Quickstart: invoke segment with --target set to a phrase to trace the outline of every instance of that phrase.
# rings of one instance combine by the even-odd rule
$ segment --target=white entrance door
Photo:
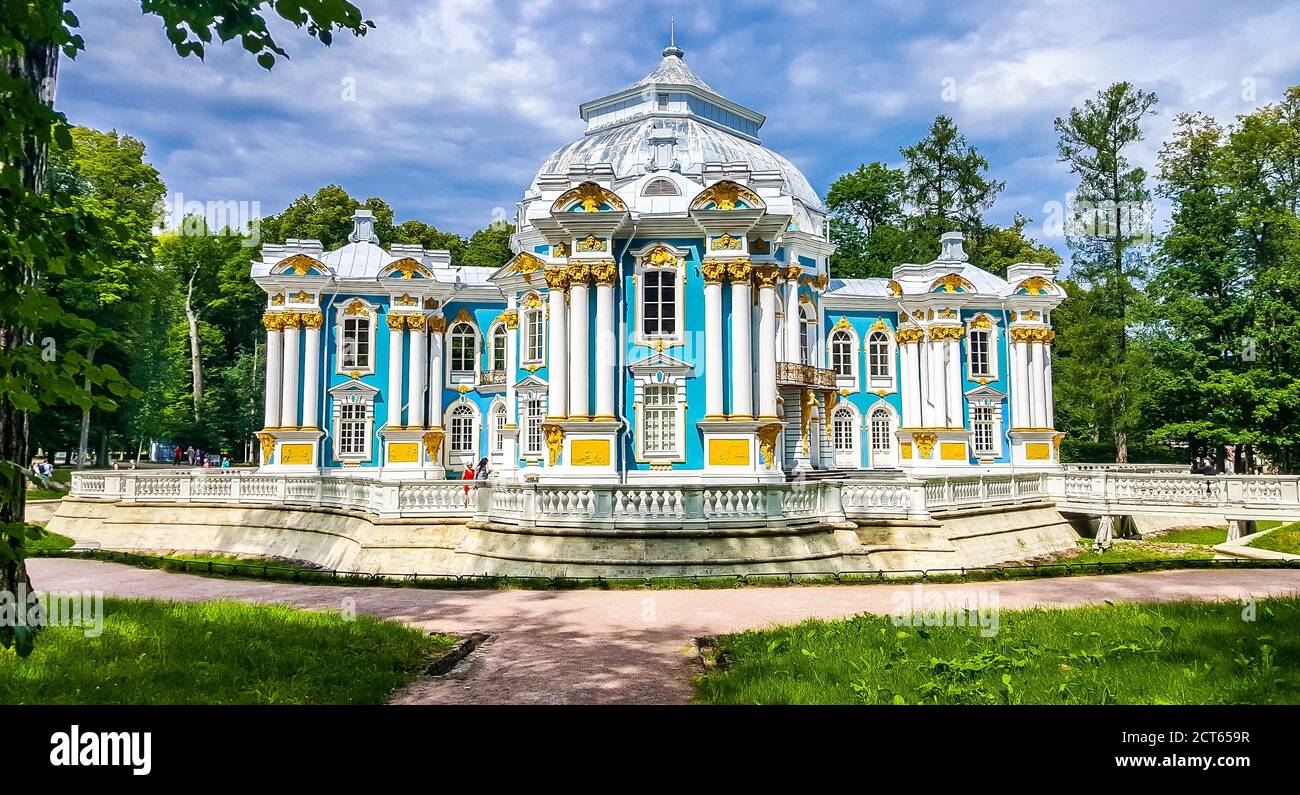
[[[834,411],[832,417],[832,437],[835,467],[844,468],[860,468],[862,464],[856,442],[857,438],[855,416],[853,410],[845,406],[841,406]]]
[[[878,407],[871,412],[869,423],[870,455],[870,467],[875,468],[893,468],[897,466],[896,444],[894,418],[892,412],[883,407]]]

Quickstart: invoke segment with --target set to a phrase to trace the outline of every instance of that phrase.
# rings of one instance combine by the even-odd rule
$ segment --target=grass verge
[[[1300,522],[1278,527],[1264,536],[1249,543],[1250,547],[1292,554],[1300,554]]]
[[[402,624],[361,616],[347,621],[341,614],[298,610],[281,606],[218,602],[187,603],[149,600],[104,599],[102,635],[86,638],[84,628],[49,626],[37,636],[35,650],[26,660],[0,649],[0,704],[381,704],[456,643],[455,637],[430,635]]]
[[[898,627],[889,617],[862,615],[839,621],[812,620],[793,626],[721,636],[713,652],[716,668],[695,681],[695,699],[707,704],[1300,704],[1300,599],[1259,600],[1251,621],[1240,603],[1109,604],[1095,607],[995,612],[997,633],[985,638],[977,626]]]

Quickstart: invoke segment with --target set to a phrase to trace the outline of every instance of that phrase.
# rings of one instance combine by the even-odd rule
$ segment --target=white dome
[[[655,170],[675,170],[701,181],[705,163],[744,164],[753,172],[779,172],[784,182],[784,192],[801,201],[808,210],[823,212],[822,201],[803,174],[785,158],[762,145],[756,134],[766,118],[721,96],[691,70],[681,58],[682,50],[670,45],[657,67],[640,81],[616,93],[582,104],[581,114],[588,123],[587,134],[552,153],[541,166],[537,176],[568,173],[572,166],[610,165],[617,180],[635,178]],[[534,195],[539,189],[536,177],[529,192]]]

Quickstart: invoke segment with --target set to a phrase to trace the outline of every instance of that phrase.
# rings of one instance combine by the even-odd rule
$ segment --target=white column
[[[508,298],[507,310],[509,314],[506,325],[505,384],[506,427],[502,435],[502,447],[503,469],[507,472],[513,472],[518,468],[518,443],[517,394],[515,387],[515,374],[517,366],[517,346],[519,319],[517,296],[512,293]]]
[[[707,263],[702,266],[705,280],[704,292],[705,302],[705,369],[706,389],[705,420],[719,420],[724,418],[723,380],[724,376],[722,310],[722,282],[725,266],[719,263]]]
[[[617,363],[613,314],[613,287],[617,272],[613,262],[593,265],[596,286],[595,339],[594,367],[595,375],[595,420],[610,422],[615,421],[615,394],[614,375]]]
[[[588,265],[571,265],[569,270],[570,282],[569,359],[569,418],[586,418],[590,415],[588,386],[590,368],[588,315],[589,293],[588,281],[590,273]]]
[[[408,318],[408,323],[412,324],[409,331],[410,345],[408,376],[408,410],[407,425],[421,428],[425,426],[425,399],[424,392],[427,379],[426,367],[424,315],[415,315]]]
[[[282,366],[281,423],[282,427],[297,427],[299,423],[298,415],[299,359],[299,318],[297,313],[287,313],[284,331],[284,354]]]
[[[800,362],[800,331],[801,315],[799,310],[798,289],[798,281],[802,269],[797,265],[787,265],[784,272],[786,289],[784,302],[785,316],[783,361],[792,362]]]
[[[302,426],[309,428],[318,428],[318,411],[320,380],[321,353],[320,349],[321,327],[323,320],[321,312],[303,313],[305,351],[304,356]]]
[[[403,361],[403,334],[404,320],[402,316],[390,312],[386,315],[389,328],[388,367],[388,388],[385,397],[387,404],[387,420],[386,424],[389,429],[395,429],[401,426],[401,420]]]
[[[948,390],[946,376],[946,361],[944,345],[942,341],[931,340],[927,343],[929,354],[929,379],[928,390],[934,410],[928,427],[947,427],[947,396]]]
[[[264,393],[265,398],[264,421],[264,428],[270,429],[280,426],[283,337],[280,327],[282,315],[268,313],[263,315],[263,321],[266,332],[266,369]]]
[[[756,275],[759,286],[759,306],[760,316],[758,336],[758,408],[760,420],[768,421],[777,421],[776,352],[776,289],[777,269],[773,266],[768,266],[759,269]]]
[[[906,428],[918,427],[920,423],[920,384],[917,375],[917,358],[918,344],[909,342],[905,343],[900,341],[898,347],[900,358],[900,390],[902,397],[902,426]]]
[[[1050,344],[1044,344],[1043,348],[1044,364],[1044,403],[1046,419],[1045,427],[1054,428],[1054,394],[1052,370],[1052,349]]]
[[[429,345],[430,351],[429,360],[428,395],[428,425],[439,429],[442,425],[443,408],[442,403],[444,380],[444,346],[445,318],[440,315],[429,316],[426,322],[429,332]]]
[[[1024,374],[1024,356],[1023,343],[1012,340],[1008,343],[1009,377],[1011,388],[1011,420],[1012,428],[1016,429],[1026,427],[1027,423],[1025,419],[1029,398],[1027,391],[1027,380]]]
[[[568,365],[567,312],[565,291],[568,285],[567,273],[564,268],[548,268],[545,273],[549,290],[548,297],[549,322],[548,337],[548,399],[547,416],[553,418],[563,418],[568,416],[568,387],[567,383]]]
[[[731,282],[731,310],[732,388],[731,417],[753,417],[752,380],[753,379],[751,309],[751,286],[752,266],[747,262],[730,263],[728,271]]]
[[[1034,428],[1044,428],[1047,424],[1045,408],[1045,388],[1044,384],[1045,370],[1043,356],[1044,344],[1035,340],[1031,345],[1031,370],[1029,375],[1031,395],[1031,421]]]
[[[958,339],[950,339],[945,344],[947,351],[947,374],[946,379],[948,393],[947,397],[948,419],[946,427],[953,428],[964,427],[966,423],[963,414],[960,344]]]

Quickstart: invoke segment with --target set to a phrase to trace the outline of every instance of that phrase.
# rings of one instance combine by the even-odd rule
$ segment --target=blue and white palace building
[[[917,477],[1056,470],[1061,436],[1053,427],[1051,311],[1066,297],[1046,264],[1013,264],[1004,280],[968,263],[960,233],[946,233],[935,262],[897,265],[890,279],[836,279],[827,272],[832,246],[824,203],[797,168],[759,141],[764,116],[717,93],[684,63],[681,50],[670,45],[656,69],[634,85],[580,105],[587,132],[548,157],[518,204],[511,261],[498,270],[458,265],[446,251],[378,243],[370,213],[358,210],[348,244],[333,251],[305,238],[264,246],[251,276],[266,291],[266,396],[260,460],[263,473],[359,474],[377,480],[433,480],[455,475],[487,457],[494,482],[583,483],[764,483],[822,471],[890,470]]]

